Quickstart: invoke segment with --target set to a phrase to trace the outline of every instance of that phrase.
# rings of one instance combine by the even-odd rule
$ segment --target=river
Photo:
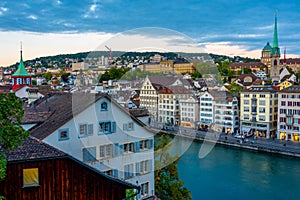
[[[170,152],[175,153],[185,152],[183,153],[178,164],[179,176],[184,182],[186,187],[190,190],[194,200],[207,199],[241,199],[245,200],[260,199],[276,199],[280,200],[285,199],[300,199],[300,159],[291,157],[286,157],[264,153],[238,149],[230,147],[216,145],[203,159],[198,158],[199,149],[203,143],[184,138],[173,138],[173,146]]]

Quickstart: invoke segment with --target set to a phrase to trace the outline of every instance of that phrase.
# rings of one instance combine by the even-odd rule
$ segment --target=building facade
[[[300,126],[300,87],[295,85],[296,86],[291,86],[280,91],[279,90],[278,101],[279,112],[278,117],[278,131],[277,138],[281,140],[285,140],[290,141],[299,142]]]
[[[180,119],[181,123],[179,124],[183,127],[192,128],[197,128],[197,126],[199,122],[199,106],[200,106],[199,102],[199,98],[195,96],[192,96],[192,97],[184,99],[182,99],[179,101],[180,105]]]
[[[199,122],[199,128],[202,130],[206,130],[212,127],[213,120],[213,116],[214,100],[212,95],[207,91],[206,91],[199,97],[200,99],[200,108],[199,115],[200,113]]]
[[[58,94],[52,96],[42,103],[36,106],[36,109],[40,109],[44,106],[51,106],[51,110],[56,110],[47,120],[31,129],[31,135],[62,151],[100,171],[117,178],[142,187],[141,193],[138,198],[146,198],[154,195],[154,139],[152,134],[141,121],[128,113],[127,110],[118,104],[107,95],[96,95],[80,93],[74,93],[73,95],[69,94]]]
[[[272,137],[276,137],[277,122],[278,112],[278,96],[277,91],[270,86],[254,86],[247,89],[242,90],[240,100],[240,133],[246,134],[251,132],[260,137],[268,138]]]
[[[212,90],[210,93],[213,97],[213,107],[214,105],[213,112],[213,130],[219,132],[225,133],[228,134],[237,133],[239,129],[239,114],[238,103],[238,99],[230,94],[229,92],[225,91]]]

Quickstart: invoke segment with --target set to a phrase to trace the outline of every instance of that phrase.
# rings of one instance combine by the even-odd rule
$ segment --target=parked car
[[[233,137],[237,138],[241,138],[240,139],[244,138],[244,135],[240,133],[238,133]]]

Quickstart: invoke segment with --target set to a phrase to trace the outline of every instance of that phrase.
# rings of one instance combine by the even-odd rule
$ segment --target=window
[[[150,170],[151,160],[144,160],[146,161],[141,161],[140,164],[139,168],[140,166],[140,174],[145,174],[149,172],[150,172]]]
[[[284,102],[283,100],[281,103],[281,106],[285,106],[286,104],[285,100]]]
[[[99,134],[108,134],[116,132],[116,124],[115,122],[105,121],[101,121],[103,122],[99,122]]]
[[[246,98],[250,97],[250,95],[248,94],[244,94],[245,99]]]
[[[259,109],[259,113],[265,113],[265,108],[260,107]]]
[[[89,136],[92,135],[93,135],[93,124],[79,124],[79,137],[85,137],[89,135]]]
[[[148,140],[143,140],[141,141],[140,142],[140,151],[146,150],[150,148],[150,141]]]
[[[23,187],[26,187],[39,186],[39,169],[37,168],[29,168],[27,169],[23,169]]]
[[[249,112],[249,107],[244,107],[244,112]]]
[[[87,135],[87,124],[80,124],[79,127],[79,137],[83,137]]]
[[[96,159],[96,147],[91,147],[89,148],[83,148],[83,162],[88,162],[95,161]]]
[[[134,129],[134,123],[132,122],[127,123],[123,124],[123,130],[126,131],[133,131]]]
[[[128,143],[124,144],[124,153],[129,153],[134,152],[134,143],[132,142],[133,143]]]
[[[63,140],[68,140],[69,138],[69,130],[67,127],[66,129],[62,129],[58,130],[58,137],[60,141]]]
[[[244,120],[249,120],[249,115],[248,114],[244,114]]]
[[[88,136],[93,135],[93,124],[89,124],[88,127],[87,135],[90,135]]]
[[[259,100],[259,105],[265,105],[265,100]]]
[[[133,177],[133,164],[127,164],[129,165],[125,165],[124,168],[124,179],[128,179]]]
[[[261,115],[259,117],[259,121],[265,121],[266,119],[266,117]]]
[[[99,148],[99,154],[100,158],[111,158],[113,156],[112,151],[113,151],[113,147],[112,144],[107,144],[109,145],[101,145]]]
[[[149,195],[149,182],[147,182],[142,184],[141,185],[141,193],[142,197],[150,196]]]
[[[247,105],[249,104],[249,100],[244,100],[244,104]]]
[[[101,105],[101,111],[107,111],[108,110],[108,106],[107,102],[102,102]]]

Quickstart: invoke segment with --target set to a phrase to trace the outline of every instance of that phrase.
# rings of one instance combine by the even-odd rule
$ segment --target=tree
[[[170,136],[166,135],[162,135],[156,138],[155,145],[155,165],[157,169],[155,172],[155,190],[157,195],[160,199],[169,200],[178,199],[187,200],[191,200],[192,198],[189,190],[184,186],[184,182],[180,180],[178,173],[177,164],[179,160],[179,156],[174,156],[170,155],[169,151],[168,151],[171,145],[171,140]]]
[[[29,132],[24,130],[21,126],[21,122],[24,112],[22,106],[22,100],[16,97],[12,92],[8,94],[0,94],[0,111],[1,109],[0,116],[0,144],[3,151],[12,150],[17,148],[22,142],[24,140],[29,136]],[[6,157],[3,152],[0,156],[0,180],[4,179],[6,175]]]
[[[42,74],[42,78],[43,76],[46,80],[47,78],[47,81],[51,80],[52,76],[51,72],[46,72]]]
[[[228,91],[232,94],[235,95],[237,95],[242,91],[243,87],[239,85],[234,82],[231,83],[231,84],[227,86]]]

